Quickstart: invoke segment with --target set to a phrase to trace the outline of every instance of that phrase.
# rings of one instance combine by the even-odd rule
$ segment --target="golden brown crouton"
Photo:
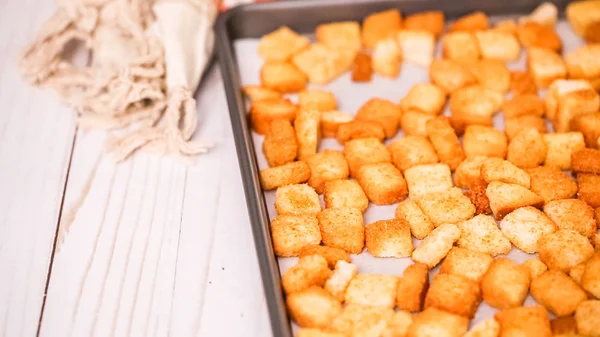
[[[578,172],[587,173],[591,173],[600,175],[600,150],[592,149],[585,149],[572,153],[572,167],[573,171]]]
[[[404,62],[410,63],[426,67],[428,67],[432,63],[435,46],[435,35],[429,31],[423,30],[419,30],[403,29],[398,32],[396,38],[401,51],[401,54]]]
[[[464,337],[498,337],[500,331],[500,327],[498,322],[494,318],[490,318],[479,322],[472,327],[467,333],[462,336]]]
[[[368,305],[394,308],[398,282],[399,280],[397,276],[389,275],[367,274],[357,274],[351,281],[346,290],[345,297],[345,304],[351,304]]]
[[[575,2],[569,3],[566,9],[566,16],[572,28],[578,35],[583,36],[589,26],[596,21],[600,20],[600,1],[573,1]]]
[[[356,265],[347,262],[343,260],[339,260],[336,264],[334,270],[329,279],[325,282],[324,289],[340,302],[344,300],[345,293],[348,286],[351,280],[355,277],[357,273],[357,269]]]
[[[324,331],[320,329],[307,328],[303,328],[298,330],[297,337],[345,337],[345,335],[341,333],[331,332]]]
[[[505,132],[510,142],[517,134],[523,130],[530,129],[534,129],[538,131],[538,133],[543,134],[547,132],[545,120],[542,117],[534,115],[524,115],[522,116],[505,119]]]
[[[379,336],[380,334],[385,328],[387,324],[392,318],[394,314],[394,310],[390,308],[379,306],[353,304],[349,304],[344,309],[342,313],[331,321],[330,330],[341,333],[345,336]],[[375,328],[375,331],[371,330]],[[366,334],[370,332],[372,334]]]
[[[442,51],[443,57],[466,64],[477,61],[481,56],[478,43],[473,33],[460,31],[458,32],[452,32],[444,35],[442,39]]]
[[[531,293],[535,300],[546,307],[550,311],[559,317],[564,316],[568,316],[574,313],[579,303],[587,299],[586,293],[581,289],[577,283],[564,273],[556,270],[549,270],[538,277],[531,282]]]
[[[481,177],[488,183],[495,181],[512,184],[517,184],[526,188],[530,188],[530,177],[525,171],[519,168],[508,161],[498,158],[489,158],[481,165]]]
[[[479,85],[473,85],[456,90],[452,93],[450,99],[450,108],[452,115],[461,118],[466,124],[491,125],[491,118],[501,107],[503,100],[503,94],[485,88]]]
[[[422,30],[429,31],[437,37],[439,37],[443,31],[445,19],[443,11],[427,11],[408,15],[405,19],[404,24],[404,28],[414,30]]]
[[[587,300],[580,303],[576,310],[575,317],[577,324],[577,329],[579,333],[585,335],[585,336],[596,337],[600,336],[600,330],[598,330],[598,326],[600,326],[600,300]],[[593,0],[588,2],[594,2]]]
[[[468,188],[470,189],[482,185],[485,187],[487,184],[481,176],[481,167],[488,158],[486,157],[481,156],[477,157],[468,158],[459,164],[455,172],[455,176],[454,177],[456,186],[463,188]]]
[[[416,316],[413,321],[413,323],[409,328],[407,336],[410,337],[426,337],[430,336],[443,337],[460,337],[464,335],[468,329],[469,319],[464,317],[433,308],[427,308]]]
[[[431,82],[445,90],[446,92],[450,93],[458,89],[478,83],[476,79],[469,69],[464,65],[456,61],[445,59],[434,59],[429,69],[429,74]]]
[[[315,32],[316,38],[319,43],[331,49],[338,49],[356,51],[360,50],[362,44],[361,39],[360,24],[355,21],[347,21],[343,22],[336,22],[317,25]]]
[[[346,142],[344,148],[344,154],[349,165],[351,176],[356,177],[360,168],[364,165],[369,164],[391,162],[391,156],[388,150],[382,142],[376,138],[363,138],[359,139],[356,139]]]
[[[588,260],[585,264],[585,268],[581,280],[581,285],[584,289],[595,297],[600,299],[600,252],[596,252],[594,256]]]
[[[495,218],[499,220],[503,218],[507,214],[518,208],[522,207],[531,206],[539,208],[543,205],[544,201],[542,198],[521,185],[504,183],[497,181],[492,181],[486,189],[486,193],[490,201],[490,206]]]
[[[298,148],[298,159],[302,160],[312,155],[316,154],[320,138],[320,112],[316,110],[299,110],[297,113],[294,124]]]
[[[411,167],[404,172],[406,180],[408,185],[409,195],[411,199],[415,200],[426,194],[445,191],[453,187],[453,185],[450,168],[444,164],[429,164],[427,165],[419,165]]]
[[[318,216],[319,225],[321,232],[323,244],[330,247],[340,248],[351,254],[358,254],[362,252],[364,245],[364,225],[363,216],[360,210],[352,208],[329,208],[322,211]]]
[[[356,180],[333,180],[333,181],[329,181],[324,184],[324,199],[326,208],[355,208],[363,212],[367,209],[369,200],[366,195]]]
[[[282,257],[298,256],[303,247],[311,244],[318,245],[321,240],[321,234],[319,230],[318,222],[316,217],[312,215],[279,215],[271,223],[271,232],[274,250],[276,255]]]
[[[570,198],[574,196],[577,191],[577,183],[559,168],[550,166],[542,166],[526,170],[531,179],[531,190],[543,198],[545,203],[549,203],[550,201]]]
[[[392,161],[400,170],[404,171],[410,168],[419,165],[434,164],[440,161],[433,147],[427,138],[422,136],[406,136],[408,137],[401,138],[395,141],[388,147],[392,157]]]
[[[543,137],[548,149],[546,158],[544,164],[557,167],[563,170],[567,170],[571,169],[571,154],[585,148],[585,144],[583,136],[580,132],[568,132],[566,133],[560,133],[544,134]]]
[[[384,77],[395,78],[400,74],[400,64],[402,56],[402,52],[398,43],[394,37],[388,37],[377,42],[374,48],[374,50],[371,56],[373,71]]]
[[[545,113],[545,107],[544,103],[537,94],[517,94],[512,99],[508,100],[503,104],[502,109],[504,113],[505,118],[509,118],[518,117],[524,115],[536,115],[542,117]]]
[[[581,285],[582,276],[585,271],[586,264],[584,262],[575,266],[569,271],[569,275],[577,284]]]
[[[341,151],[327,149],[322,152],[320,152],[306,158],[305,161],[310,169],[310,176],[308,179],[308,184],[312,187],[321,195],[324,191],[324,184],[328,181],[348,178],[349,174],[349,169],[345,157]]]
[[[262,86],[284,93],[291,93],[301,91],[306,85],[306,76],[297,68],[292,63],[285,61],[274,61],[265,63],[261,69],[260,76]]]
[[[280,166],[264,169],[260,171],[260,182],[264,191],[275,189],[279,187],[287,185],[304,183],[310,178],[310,170],[308,165],[303,162],[292,162]]]
[[[339,127],[344,124],[352,121],[353,117],[350,115],[343,112],[337,111],[331,111],[321,112],[320,120],[321,132],[321,136],[325,138],[335,138],[338,132]],[[383,130],[381,130],[382,138],[383,136]]]
[[[600,21],[596,21],[588,26],[585,32],[584,37],[585,41],[589,43],[596,43],[600,42]]]
[[[520,48],[519,43],[513,34],[496,30],[487,30],[475,32],[481,54],[484,59],[491,59],[505,61],[509,61],[517,59],[520,53]]]
[[[270,33],[263,36],[260,41],[258,47],[258,54],[266,61],[285,61],[290,59],[295,54],[308,47],[310,43],[309,39],[298,34],[285,26],[283,26],[278,29]]]
[[[542,48],[554,51],[560,53],[562,50],[562,43],[559,36],[552,27],[548,27],[535,22],[527,22],[517,27],[517,33],[520,43],[526,48]]]
[[[577,173],[578,189],[578,194],[577,192],[578,199],[585,201],[589,205],[595,208],[600,207],[600,175],[598,175],[587,173]]]
[[[487,271],[484,275],[481,282],[481,288],[484,300],[492,307],[503,310],[504,309],[520,307],[527,296],[530,283],[530,278],[528,270],[523,266],[518,264],[507,258],[498,258],[493,261]]]
[[[543,2],[537,7],[528,15],[520,17],[519,20],[520,23],[531,22],[535,22],[542,25],[553,28],[558,18],[558,9],[554,3],[548,2]]]
[[[321,44],[312,44],[311,46],[297,54],[292,58],[292,62],[306,75],[311,83],[320,84],[327,84],[349,69],[353,62],[356,52],[352,50],[333,49],[328,48]]]
[[[511,83],[510,88],[513,94],[537,94],[537,87],[532,77],[528,72],[522,71],[511,71]]]
[[[471,202],[476,207],[475,215],[483,214],[486,215],[492,214],[492,211],[490,207],[489,200],[486,194],[486,185],[479,185],[475,186],[464,192],[464,195],[468,197]]]
[[[564,59],[567,67],[570,78],[577,79],[587,79],[594,83],[600,75],[600,63],[597,58],[600,57],[600,44],[586,44],[567,54]]]
[[[428,83],[417,83],[409,90],[407,94],[400,102],[400,107],[403,111],[416,110],[432,115],[437,115],[441,113],[446,101],[446,95],[444,91],[436,85]]]
[[[388,139],[395,135],[398,125],[401,113],[399,107],[393,103],[387,100],[378,98],[372,98],[360,107],[355,116],[355,120],[366,121],[371,121],[379,123],[383,128]]]
[[[465,133],[463,137],[463,146],[465,154],[469,158],[480,156],[495,157],[503,158],[506,157],[507,149],[507,140],[506,135],[502,131],[489,127],[478,125],[468,125],[465,130]]]
[[[343,261],[350,262],[350,258],[347,252],[342,249],[333,247],[322,246],[317,244],[309,244],[302,247],[299,251],[299,257],[311,255],[319,255],[323,257],[327,260],[329,268],[333,269],[338,261]],[[318,227],[318,220],[317,225]]]
[[[579,264],[588,260],[594,253],[594,248],[585,236],[571,230],[560,229],[553,233],[547,234],[541,237],[538,242],[538,253],[540,260],[546,264],[550,270],[557,270],[567,272],[572,268]]]
[[[343,145],[347,142],[354,139],[367,138],[376,138],[382,142],[385,138],[385,132],[383,128],[380,123],[373,121],[357,120],[353,120],[353,121],[339,125],[338,128],[337,133],[335,137],[339,143]]]
[[[331,320],[342,312],[342,305],[326,291],[320,287],[314,286],[304,290],[293,293],[288,296],[286,300],[287,306],[289,310],[291,318],[301,327],[314,328],[324,328],[328,326]]]
[[[409,110],[403,112],[400,120],[401,128],[403,129],[405,136],[427,136],[426,125],[429,120],[435,119],[435,116],[416,110]]]
[[[546,234],[552,233],[557,230],[556,224],[543,213],[539,210],[530,206],[517,209],[505,216],[499,224],[505,237],[509,239],[511,243],[523,251],[530,254],[536,253],[538,249],[537,243],[540,237]]]
[[[575,79],[565,80],[561,80],[553,81],[545,98],[546,112],[547,117],[553,120],[555,127],[558,125],[567,130],[560,130],[560,132],[568,131],[569,125],[565,123],[565,119],[571,119],[579,114],[597,112],[597,96],[591,84],[586,80],[573,80]],[[560,120],[556,119],[560,116]]]
[[[301,109],[308,110],[317,110],[321,112],[329,111],[337,109],[337,102],[335,96],[331,92],[322,90],[314,89],[307,89],[299,93],[299,105]]]
[[[287,99],[270,99],[266,100],[262,100],[253,102],[250,109],[250,113],[253,129],[260,134],[266,134],[270,132],[271,124],[274,120],[282,119],[290,121],[294,120],[297,110],[297,106]]]
[[[473,318],[481,300],[481,292],[478,283],[458,275],[450,274],[437,274],[433,279],[425,298],[424,308],[431,307],[464,317]]]
[[[412,315],[406,311],[397,311],[389,322],[387,328],[380,337],[395,337],[406,336],[409,328],[412,323],[413,319]]]
[[[513,19],[502,19],[504,20],[497,21],[491,29],[502,32],[507,33],[509,33],[513,35],[516,35],[518,26],[517,27],[517,22]]]
[[[428,265],[419,262],[408,266],[404,271],[398,283],[396,304],[399,309],[411,312],[417,312],[422,310],[423,302],[429,285],[428,270]]]
[[[428,217],[427,217],[414,201],[410,200],[406,200],[408,201],[401,202],[396,209],[395,214],[396,218],[407,223],[410,228],[412,235],[421,240],[428,236],[435,227]]]
[[[447,164],[451,170],[455,170],[458,166],[466,157],[458,139],[447,118],[439,117],[426,122],[426,126],[427,134],[442,163]]]
[[[522,169],[529,168],[533,168],[537,167],[543,163],[547,155],[547,146],[542,136],[539,131],[533,128],[525,128],[518,132],[514,138],[509,142],[507,153],[507,159],[509,162]]]
[[[401,172],[391,163],[380,163],[376,164],[362,165],[357,174],[357,179],[360,185],[365,192],[370,201],[378,205],[387,205],[399,202],[405,199],[408,194],[408,189],[407,184],[403,177]]]
[[[399,219],[392,219],[388,220],[380,220],[367,225],[365,231],[365,238],[367,251],[372,255],[376,257],[393,257],[397,258],[406,257],[410,257],[413,249],[412,239],[410,232],[410,228],[407,223]]]
[[[262,146],[263,153],[270,167],[274,167],[293,162],[297,154],[297,146],[295,132],[289,120],[283,119],[276,119],[271,122],[271,126],[268,133],[265,136]]]
[[[424,263],[430,268],[435,267],[448,253],[461,234],[460,230],[456,225],[450,224],[442,224],[430,233],[430,235],[425,238],[413,252],[412,257],[413,261]]]
[[[511,247],[510,241],[502,235],[502,233],[492,217],[483,215],[478,215],[469,220],[458,223],[458,226],[461,231],[461,235],[457,242],[458,247],[466,248],[494,256],[502,254],[506,254],[510,251]]]
[[[486,30],[489,26],[489,18],[485,13],[478,11],[471,13],[466,15],[460,18],[450,25],[449,29],[451,32],[460,31],[475,31]]]
[[[523,266],[527,268],[530,276],[531,281],[532,280],[536,278],[548,270],[548,267],[542,262],[538,259],[536,258],[532,258],[527,260],[523,263]]]
[[[511,76],[509,71],[503,61],[491,59],[482,59],[484,60],[477,61],[471,69],[479,84],[484,88],[502,93],[506,92],[510,86]]]
[[[566,66],[560,55],[549,49],[540,48],[536,47],[528,48],[527,61],[527,68],[529,72],[533,77],[535,83],[538,88],[548,88],[556,79],[564,79],[567,74]]]
[[[316,255],[311,255],[299,258],[298,263],[287,270],[282,277],[282,285],[286,294],[289,294],[301,291],[309,288],[312,286],[322,286],[331,275],[331,271],[327,265],[327,261],[322,256]]]
[[[552,335],[549,318],[546,310],[543,306],[537,305],[535,306],[510,308],[501,311],[495,314],[495,319],[499,322],[501,331],[499,337],[525,336],[546,337],[551,337]]]
[[[373,49],[378,42],[384,39],[396,35],[394,34],[402,28],[402,22],[401,13],[396,9],[391,9],[368,15],[363,21],[362,40],[364,46],[368,48]]]
[[[353,62],[351,71],[353,72],[351,77],[353,82],[370,82],[372,77],[372,59],[370,55],[359,51],[355,57]]]
[[[297,215],[302,214],[309,214],[316,215],[321,211],[321,207],[318,195],[314,190],[314,189],[306,184],[294,184],[280,187],[277,189],[276,194],[275,207],[279,215],[288,214],[293,214]]]
[[[247,85],[242,88],[243,93],[252,101],[255,101],[269,99],[282,99],[282,94],[275,90],[263,87],[259,85]]]
[[[453,223],[457,223],[472,218],[475,212],[475,207],[470,201],[468,197],[464,196],[460,189],[455,187],[444,191],[440,191],[426,194],[415,200],[424,213],[429,217],[436,227],[442,224]]]
[[[458,247],[454,247],[449,252],[441,266],[440,274],[452,274],[461,276],[474,282],[479,283],[492,262],[493,259],[490,255],[476,251]]]
[[[583,114],[577,115],[572,119],[570,124],[571,130],[581,132],[584,136],[585,142],[587,147],[594,148],[598,146],[597,141],[600,137],[600,113],[589,113],[587,114]]]
[[[569,229],[577,232],[586,237],[591,238],[596,233],[597,227],[594,217],[594,209],[588,205],[583,201],[576,199],[564,199],[549,202],[544,207],[544,213],[561,229]]]
[[[577,330],[576,321],[574,316],[567,316],[563,317],[558,317],[550,321],[552,331],[555,336],[560,335],[577,335]]]

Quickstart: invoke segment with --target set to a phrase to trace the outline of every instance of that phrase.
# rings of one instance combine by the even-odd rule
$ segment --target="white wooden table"
[[[197,98],[204,119],[196,138],[216,142],[217,146],[210,154],[199,157],[192,166],[185,166],[173,159],[143,154],[117,166],[103,151],[105,133],[78,130],[71,111],[60,103],[53,93],[30,87],[15,68],[19,55],[44,20],[52,14],[55,4],[49,0],[0,0],[0,336],[188,336],[271,336],[270,327],[248,217],[220,72],[213,66],[207,75]]]

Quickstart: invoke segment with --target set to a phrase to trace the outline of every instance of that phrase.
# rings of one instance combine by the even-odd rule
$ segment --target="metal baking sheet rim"
[[[284,24],[302,32],[308,32],[305,24],[308,18],[311,29],[320,23],[345,20],[360,20],[370,13],[393,8],[400,9],[403,14],[431,10],[443,10],[448,20],[476,10],[485,11],[488,15],[509,14],[527,14],[543,1],[529,0],[479,1],[473,0],[460,0],[449,2],[441,0],[301,0],[241,5],[221,14],[215,23],[215,41],[227,100],[249,216],[272,329],[273,336],[292,337],[291,327],[281,286],[279,266],[273,250],[269,226],[269,218],[266,204],[259,180],[259,171],[245,104],[242,96],[239,72],[234,53],[233,43],[236,39],[261,36]],[[556,4],[563,14],[566,6],[570,1],[549,1]],[[272,20],[262,21],[254,15],[268,15]],[[325,10],[332,8],[345,9],[335,12]],[[242,27],[230,27],[236,24],[235,19]],[[302,11],[308,12],[313,15],[302,15]],[[233,34],[230,29],[237,29]],[[246,24],[251,21],[252,27]]]

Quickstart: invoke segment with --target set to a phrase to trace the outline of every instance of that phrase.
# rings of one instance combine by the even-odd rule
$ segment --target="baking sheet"
[[[371,83],[355,83],[351,81],[349,71],[331,83],[324,86],[308,85],[312,88],[318,88],[330,91],[336,96],[338,103],[338,110],[354,115],[357,110],[368,100],[374,97],[385,98],[397,104],[414,84],[421,82],[429,82],[428,69],[423,67],[406,63],[402,63],[400,75],[395,79],[384,78],[374,73]],[[258,55],[257,50],[259,39],[242,39],[234,41],[234,48],[242,85],[260,84],[260,71],[263,61]],[[413,262],[411,258],[377,258],[370,255],[365,249],[361,255],[351,255],[352,263],[356,264],[359,273],[366,273],[387,274],[401,276],[405,268]],[[566,20],[558,20],[555,29],[560,36],[563,43],[563,55],[584,44],[581,38],[574,34]],[[364,215],[365,226],[377,220],[394,219],[397,205],[378,206],[371,203]],[[252,131],[252,137],[259,169],[266,169],[268,165],[261,151],[264,137]],[[484,319],[492,317],[498,310],[491,307],[482,301],[475,317],[471,322],[471,326]],[[264,193],[270,219],[275,218],[277,214],[274,207],[275,197],[275,191],[268,191]],[[507,257],[519,263],[536,256],[536,254],[527,254],[514,247]],[[332,138],[325,138],[320,142],[319,151],[330,149],[343,150],[343,146]],[[510,70],[525,70],[526,51],[522,48],[520,59],[506,64]],[[278,258],[281,274],[297,262],[297,258]],[[497,114],[494,118],[494,127],[503,130],[503,114]],[[401,129],[394,138],[386,140],[384,144],[388,145],[396,139],[404,137],[404,133]],[[524,304],[525,306],[537,304],[529,294]],[[438,40],[436,48],[436,59],[441,57],[441,45]],[[491,16],[491,22],[496,22],[510,17]],[[430,272],[430,280],[438,271],[439,265]],[[297,102],[297,95],[288,95],[292,101]],[[443,114],[449,116],[450,112],[447,104]],[[413,237],[413,243],[416,248],[420,241]],[[540,96],[544,98],[545,90],[540,90]],[[552,130],[551,124],[547,121],[548,131]],[[297,332],[297,326],[293,323],[293,331]],[[320,194],[322,208],[324,208],[323,198]],[[509,98],[510,94],[505,95]]]

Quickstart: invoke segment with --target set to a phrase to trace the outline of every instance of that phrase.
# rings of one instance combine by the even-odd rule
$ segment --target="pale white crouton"
[[[467,196],[465,196],[459,188],[451,188],[445,191],[431,193],[424,195],[415,201],[434,224],[436,226],[449,223],[457,223],[472,218],[475,212],[475,207],[471,202]]]
[[[460,230],[456,225],[450,224],[443,224],[432,231],[430,235],[421,242],[417,248],[413,251],[412,258],[414,261],[421,262],[427,265],[431,268],[435,267],[448,253],[461,234]]]
[[[373,71],[384,77],[394,78],[397,77],[400,72],[401,51],[395,38],[390,37],[379,41],[376,44],[372,56],[372,67]]]
[[[467,333],[462,336],[464,337],[498,337],[500,333],[500,326],[498,322],[493,318],[489,318],[479,322],[472,327]]]
[[[431,193],[445,191],[453,187],[451,172],[447,164],[430,164],[428,165],[419,165],[411,167],[404,172],[405,178],[408,184],[409,196],[412,199],[417,199],[426,194]]]
[[[492,217],[484,215],[478,215],[471,219],[457,224],[461,231],[460,237],[457,242],[458,247],[466,248],[495,256],[502,254],[507,254],[511,248],[511,243],[502,233]]]
[[[345,297],[345,304],[351,304],[368,305],[394,308],[395,304],[396,294],[398,282],[399,281],[398,277],[391,275],[365,274],[357,274],[350,282],[346,290]]]
[[[455,274],[464,277],[473,281],[479,283],[492,262],[493,258],[488,254],[460,247],[454,247],[449,252],[441,266],[440,273],[444,273]]]
[[[548,150],[544,164],[550,166],[558,167],[563,170],[567,170],[571,169],[571,155],[575,152],[579,151],[585,148],[585,143],[584,138],[581,132],[567,132],[565,133],[558,133],[544,134],[543,138],[546,144]]]
[[[288,295],[286,301],[291,317],[299,326],[310,328],[324,328],[328,326],[332,319],[342,312],[342,305],[326,291],[319,287],[313,285],[313,287]]]
[[[324,289],[330,293],[333,297],[339,301],[343,301],[345,295],[346,289],[350,283],[352,279],[357,273],[357,269],[356,265],[341,260],[336,263],[335,268],[329,279],[325,282]]]
[[[430,32],[423,30],[400,30],[397,35],[397,39],[404,61],[425,67],[427,67],[432,63],[435,44],[435,36]]]
[[[411,200],[406,200],[408,201],[401,202],[396,209],[395,213],[395,217],[405,222],[409,225],[411,233],[416,238],[421,240],[428,236],[435,227],[429,218],[423,212],[415,202]]]
[[[554,232],[557,228],[554,222],[547,217],[544,213],[533,207],[530,206],[517,209],[505,216],[499,224],[505,237],[509,239],[512,244],[527,253],[532,254],[538,251],[537,242],[541,236]]]
[[[512,184],[517,184],[530,189],[530,178],[526,171],[519,168],[508,161],[498,158],[489,158],[481,165],[481,177],[488,183],[495,181]]]

